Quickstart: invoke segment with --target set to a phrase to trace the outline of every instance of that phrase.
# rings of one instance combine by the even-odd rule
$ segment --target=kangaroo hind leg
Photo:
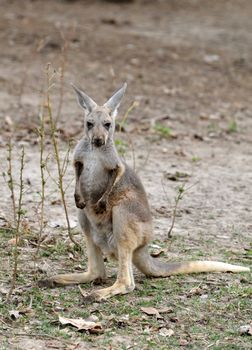
[[[132,267],[132,259],[133,253],[137,246],[136,232],[133,228],[133,226],[137,226],[127,220],[127,213],[119,207],[115,207],[117,208],[113,208],[113,232],[115,237],[116,243],[117,254],[118,262],[118,271],[117,278],[114,284],[110,287],[98,290],[87,296],[87,301],[94,301],[92,300],[100,301],[105,300],[115,295],[121,294],[125,294],[131,292],[135,287],[134,279]]]
[[[104,280],[106,277],[104,262],[102,253],[99,247],[95,245],[92,239],[92,237],[89,232],[86,236],[86,243],[88,259],[88,270],[82,273],[62,274],[55,275],[47,279],[38,281],[39,286],[48,287],[52,287],[68,285],[86,283],[96,280]]]

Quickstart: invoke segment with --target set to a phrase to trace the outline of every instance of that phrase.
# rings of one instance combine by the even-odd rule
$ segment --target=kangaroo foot
[[[115,295],[122,294],[126,294],[134,290],[135,286],[133,285],[129,285],[129,286],[122,283],[116,282],[115,283],[115,284],[110,287],[98,290],[86,295],[83,295],[83,303],[101,302]]]

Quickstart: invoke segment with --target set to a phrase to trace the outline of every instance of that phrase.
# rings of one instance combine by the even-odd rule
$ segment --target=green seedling
[[[156,123],[154,127],[154,130],[159,133],[161,137],[165,138],[169,138],[171,135],[171,128],[161,125],[163,124],[157,123]]]
[[[236,120],[233,119],[233,120],[229,122],[228,128],[227,132],[228,130],[228,133],[236,133],[238,130],[238,128]]]
[[[196,163],[200,161],[202,159],[198,156],[193,156],[192,158],[192,162]]]
[[[125,156],[126,153],[128,148],[128,143],[124,141],[121,139],[115,139],[115,144],[118,152],[121,156]]]

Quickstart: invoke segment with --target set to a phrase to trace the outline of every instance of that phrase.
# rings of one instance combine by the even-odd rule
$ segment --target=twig
[[[52,113],[51,103],[49,90],[52,85],[52,83],[50,86],[51,79],[52,81],[52,76],[50,76],[50,65],[48,64],[46,69],[47,79],[46,105],[47,106],[50,125],[50,134],[53,146],[54,152],[54,157],[56,162],[58,175],[58,182],[57,184],[60,192],[64,210],[66,220],[67,224],[67,229],[70,240],[81,250],[81,246],[77,243],[73,237],[71,229],[70,224],[67,207],[65,197],[65,192],[64,188],[63,179],[65,171],[65,167],[64,169],[62,169],[60,161],[60,157],[59,153],[57,140],[56,135],[56,122],[53,118]],[[70,153],[68,149],[67,154]]]
[[[119,122],[119,132],[122,132],[122,130],[125,124],[129,114],[134,108],[138,107],[139,103],[136,101],[135,100],[127,110],[123,117],[121,122]],[[131,138],[127,132],[126,135],[128,142],[130,145],[131,150],[132,154],[133,166],[134,171],[136,167],[136,162],[134,146]]]
[[[178,205],[180,200],[182,200],[184,191],[184,184],[178,188],[178,192],[176,197],[175,198],[175,204],[173,212],[172,221],[170,228],[168,231],[167,236],[169,238],[171,238],[171,234],[175,223],[175,221],[177,210]]]
[[[8,172],[7,170],[8,178],[8,185],[11,192],[12,207],[13,213],[13,217],[14,225],[15,227],[17,223],[16,208],[16,204],[14,188],[14,184],[12,168],[12,145],[11,140],[10,138],[7,145],[8,149],[8,154],[7,158],[8,164]]]
[[[137,173],[138,173],[144,170],[146,166],[149,159],[150,153],[151,153],[151,149],[150,146],[147,150],[146,156],[141,166],[137,171]]]
[[[7,296],[7,300],[6,301],[8,302],[11,295],[15,287],[17,275],[18,265],[18,258],[19,254],[18,249],[18,245],[20,237],[20,229],[21,219],[23,214],[22,207],[23,191],[24,187],[23,178],[24,162],[24,158],[25,154],[24,147],[22,147],[22,149],[20,161],[20,166],[19,187],[20,185],[19,192],[18,208],[17,215],[17,225],[15,231],[15,236],[14,257],[14,263],[12,275],[12,279],[10,288],[9,292]]]
[[[132,141],[132,139],[128,133],[126,131],[126,135],[128,142],[129,143],[132,155],[132,163],[133,161],[132,167],[135,172],[136,169],[136,161],[135,152],[134,145]]]
[[[60,85],[59,102],[55,120],[56,120],[56,124],[57,123],[60,117],[63,105],[64,97],[64,80],[66,68],[67,56],[67,50],[69,45],[68,41],[65,37],[62,31],[60,31],[60,35],[61,35],[63,41],[63,45],[61,48],[62,53],[61,62],[62,62],[61,65],[59,74],[60,76]]]
[[[11,333],[6,331],[0,331],[0,334],[7,337],[19,336],[41,338],[47,338],[59,341],[59,337],[53,336],[52,335],[37,333],[39,334],[33,333]],[[65,339],[64,338],[64,342],[70,345],[76,345],[76,344]]]
[[[41,201],[40,206],[41,204],[40,215],[39,224],[38,241],[37,248],[34,255],[34,258],[36,258],[38,254],[41,245],[41,241],[42,235],[44,228],[44,215],[45,193],[45,186],[46,182],[45,177],[45,172],[46,160],[44,159],[45,137],[45,126],[44,113],[44,109],[43,105],[41,109],[40,122],[40,127],[38,130],[39,137],[40,141],[39,143],[40,153],[40,167],[41,189]]]
[[[175,203],[173,211],[172,220],[172,222],[167,234],[167,238],[169,239],[173,236],[171,234],[174,227],[176,216],[178,206],[179,202],[183,199],[184,194],[198,183],[198,180],[197,182],[193,184],[185,189],[185,183],[184,183],[178,188],[178,192],[175,198]],[[166,195],[167,196],[163,183],[162,184],[164,192]]]
[[[124,127],[126,121],[130,112],[140,104],[136,101],[135,100],[132,104],[127,110],[123,117],[121,122],[119,122],[119,132],[121,132],[123,127]]]
[[[62,176],[64,177],[68,166],[69,164],[69,156],[71,148],[70,142],[68,145],[68,148],[63,161],[62,165],[61,169],[62,167]]]

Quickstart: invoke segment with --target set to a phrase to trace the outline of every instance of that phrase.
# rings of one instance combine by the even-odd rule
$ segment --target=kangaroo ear
[[[125,82],[122,87],[113,94],[112,97],[103,105],[106,107],[110,110],[112,115],[114,116],[117,114],[117,110],[120,104],[126,90],[127,86],[127,85]]]
[[[92,99],[81,90],[78,88],[73,84],[71,84],[71,85],[75,91],[77,95],[78,101],[81,107],[88,111],[90,113],[97,105]]]

